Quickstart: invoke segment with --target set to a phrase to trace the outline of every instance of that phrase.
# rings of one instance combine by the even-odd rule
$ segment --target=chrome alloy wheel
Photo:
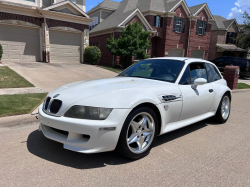
[[[221,114],[223,119],[225,120],[229,117],[230,111],[230,100],[228,96],[225,96],[222,101],[221,110]]]
[[[150,145],[151,145],[154,138],[155,130],[155,123],[152,117],[149,113],[144,112],[136,115],[131,121],[128,128],[127,133],[127,143],[129,148],[133,153],[138,154],[142,153],[143,152],[148,149]]]

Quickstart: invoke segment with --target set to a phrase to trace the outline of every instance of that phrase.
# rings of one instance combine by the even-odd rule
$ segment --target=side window
[[[191,84],[190,71],[189,66],[188,66],[185,71],[179,83],[181,85],[190,85]]]
[[[237,58],[238,66],[243,67],[247,67],[247,60],[245,60],[238,59]]]
[[[206,79],[207,80],[208,80],[207,75],[206,69],[204,63],[194,63],[190,64],[190,70],[191,80],[191,84],[193,84],[195,79],[202,78]]]
[[[224,61],[224,59],[222,58],[218,58],[216,61],[216,63],[223,63]]]
[[[221,77],[217,70],[213,65],[206,63],[207,72],[208,76],[208,82],[213,82],[221,79]]]

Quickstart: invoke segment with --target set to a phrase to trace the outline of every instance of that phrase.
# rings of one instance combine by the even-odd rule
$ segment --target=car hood
[[[53,97],[58,94],[60,95],[56,98],[63,101],[71,100],[69,101],[73,102],[77,102],[76,101],[103,94],[110,92],[121,91],[131,89],[138,89],[143,87],[146,88],[150,88],[165,85],[167,84],[172,85],[172,83],[168,83],[166,82],[147,79],[140,78],[124,77],[113,77],[115,78],[111,78],[96,80],[84,81],[72,83],[61,87],[49,93],[49,96],[53,98]]]

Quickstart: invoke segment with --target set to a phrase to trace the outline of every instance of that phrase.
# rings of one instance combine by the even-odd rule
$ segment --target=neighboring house
[[[206,3],[191,7],[188,7],[185,0],[124,0],[120,3],[109,0],[104,0],[104,1],[89,11],[88,14],[94,21],[90,23],[90,45],[98,46],[102,52],[102,56],[100,64],[107,65],[114,65],[119,64],[119,57],[114,56],[106,49],[106,42],[107,38],[112,37],[116,39],[120,36],[123,29],[130,23],[137,21],[143,24],[143,29],[152,32],[150,39],[151,48],[146,51],[150,57],[165,57],[163,56],[191,57],[204,59],[208,59],[208,55],[210,42],[211,28],[211,24],[215,21]]]
[[[232,56],[246,58],[247,56],[247,50],[242,49],[238,47],[237,48],[237,43],[236,38],[239,32],[239,29],[237,23],[235,19],[229,20],[226,19],[220,16],[214,15],[215,22],[212,25],[211,39],[210,43],[209,60],[212,60],[218,57],[223,56]]]
[[[36,61],[53,62],[57,61],[60,62],[64,61],[71,62],[83,62],[83,50],[88,44],[88,34],[89,22],[93,20],[85,13],[85,0],[25,0],[0,0],[0,43],[3,47],[3,61]]]

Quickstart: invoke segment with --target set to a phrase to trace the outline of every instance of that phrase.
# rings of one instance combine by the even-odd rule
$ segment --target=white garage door
[[[40,44],[39,29],[37,28],[30,28],[26,27],[14,26],[0,24],[0,44],[2,45],[3,49],[3,56],[2,58],[3,62],[6,61],[40,61]]]
[[[50,54],[51,62],[80,62],[81,40],[81,34],[79,33],[74,33],[58,31],[50,30]]]
[[[184,53],[184,50],[182,49],[169,49],[168,57],[183,57]]]
[[[204,52],[206,51],[202,50],[192,50],[191,57],[194,58],[204,59]]]

